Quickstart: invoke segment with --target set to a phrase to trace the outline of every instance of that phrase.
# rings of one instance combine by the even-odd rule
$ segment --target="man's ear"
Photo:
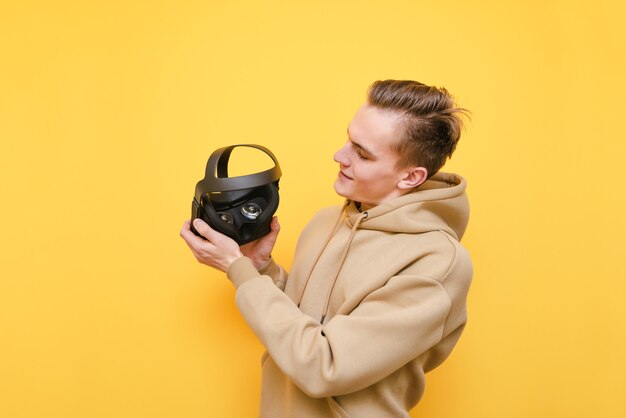
[[[423,167],[410,167],[403,178],[399,181],[398,186],[401,189],[411,189],[416,187],[422,184],[426,180],[428,176],[427,169]]]

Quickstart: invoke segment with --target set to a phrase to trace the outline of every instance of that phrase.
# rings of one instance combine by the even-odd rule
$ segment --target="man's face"
[[[402,133],[402,128],[399,115],[393,112],[382,110],[370,105],[366,104],[358,109],[348,127],[348,140],[340,150],[335,153],[334,159],[341,167],[334,185],[336,193],[348,199],[362,203],[366,207],[372,207],[404,194],[407,190],[400,188],[399,183],[407,175],[407,170],[396,167],[400,157],[392,150],[392,146]]]

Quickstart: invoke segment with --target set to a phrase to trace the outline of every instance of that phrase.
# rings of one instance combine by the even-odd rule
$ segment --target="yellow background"
[[[202,177],[207,156],[217,147],[240,142],[260,143],[275,151],[283,169],[279,214],[282,230],[274,256],[288,267],[299,231],[318,207],[340,203],[331,186],[338,170],[331,155],[344,142],[346,126],[372,80],[387,78],[409,78],[447,87],[473,115],[456,153],[445,169],[467,176],[472,207],[471,225],[464,241],[475,262],[475,279],[469,300],[470,324],[450,360],[429,375],[425,398],[412,412],[413,417],[516,418],[626,417],[626,277],[624,244],[626,203],[623,176],[626,153],[624,125],[626,14],[621,1],[335,1],[299,2],[273,1],[1,1],[0,9],[0,416],[9,418],[98,417],[148,418],[251,417],[257,414],[261,347],[233,305],[234,290],[224,276],[198,264],[177,234],[189,211],[195,183]]]

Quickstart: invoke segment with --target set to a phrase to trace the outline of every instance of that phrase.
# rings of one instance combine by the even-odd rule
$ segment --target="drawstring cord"
[[[310,278],[312,273],[316,266],[324,250],[335,233],[342,220],[344,212],[351,202],[347,199],[342,208],[336,221],[334,226],[330,232],[316,257],[314,262],[311,268],[308,273],[303,286],[301,290],[297,299],[297,305],[299,308],[303,297]]]
[[[363,220],[367,218],[368,213],[367,211],[360,214],[356,220],[354,226],[352,227],[350,235],[342,253],[338,266],[334,275],[332,279],[332,283],[330,288],[327,294],[323,310],[323,314],[319,323],[323,324],[329,308],[331,296],[338,278],[340,272],[344,262],[347,256],[348,251],[354,237],[357,229],[360,224]]]

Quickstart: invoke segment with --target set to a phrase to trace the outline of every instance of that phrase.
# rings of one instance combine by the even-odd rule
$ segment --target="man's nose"
[[[345,166],[349,165],[349,160],[347,156],[346,150],[347,144],[340,148],[334,155],[334,161],[340,164]]]

